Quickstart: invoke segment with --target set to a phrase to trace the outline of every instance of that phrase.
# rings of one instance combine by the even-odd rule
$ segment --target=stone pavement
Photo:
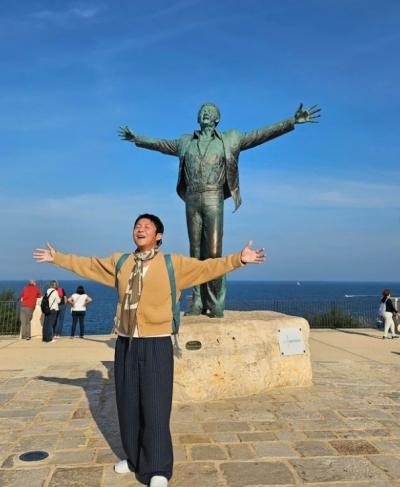
[[[305,485],[311,487],[400,487],[400,340],[382,340],[380,330],[361,330],[311,330],[310,345],[314,382],[312,387],[269,390],[260,395],[208,402],[174,404],[171,420],[175,455],[175,468],[170,487],[245,487]],[[120,446],[114,398],[113,373],[113,348],[116,338],[108,336],[91,336],[84,340],[63,338],[52,344],[44,344],[38,338],[27,341],[11,339],[0,340],[0,487],[131,487],[140,485],[131,474],[121,475],[113,473],[113,464],[124,456]],[[21,453],[40,449],[49,453],[48,458],[34,463],[19,460]]]

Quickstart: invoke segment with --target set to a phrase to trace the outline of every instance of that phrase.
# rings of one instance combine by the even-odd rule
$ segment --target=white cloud
[[[302,177],[297,175],[280,173],[280,176],[264,172],[255,174],[243,171],[244,177],[241,182],[242,188],[250,188],[249,196],[270,205],[282,205],[288,207],[324,207],[346,209],[373,209],[396,208],[400,207],[397,191],[397,186],[393,184],[373,183],[351,180],[337,179],[314,176]]]
[[[57,23],[69,21],[75,19],[89,19],[93,18],[97,16],[102,9],[98,7],[95,8],[82,6],[64,10],[44,10],[35,12],[30,15],[34,18],[51,22]]]

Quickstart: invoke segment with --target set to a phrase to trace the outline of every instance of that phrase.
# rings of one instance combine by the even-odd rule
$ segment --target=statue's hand
[[[321,109],[320,108],[316,108],[317,106],[316,104],[312,106],[306,110],[303,110],[303,105],[301,102],[300,105],[294,116],[294,123],[296,124],[309,123],[318,123],[318,121],[314,119],[321,117],[319,116],[322,116],[320,114],[316,115],[317,113],[321,111]]]
[[[119,127],[118,132],[119,137],[123,140],[126,140],[131,142],[135,142],[136,140],[136,135],[130,130],[128,126],[124,127]]]

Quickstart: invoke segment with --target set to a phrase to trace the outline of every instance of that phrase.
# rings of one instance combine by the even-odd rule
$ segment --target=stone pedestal
[[[31,322],[31,334],[32,338],[35,337],[42,337],[42,326],[43,324],[44,316],[41,311],[40,304],[37,304],[35,308]],[[41,302],[41,299],[38,299],[39,303]]]
[[[286,315],[270,311],[250,311],[246,312],[226,311],[223,319],[211,319],[205,316],[193,317],[182,317],[179,338],[179,344],[182,350],[180,356],[175,356],[174,402],[205,401],[263,393],[269,389],[312,385],[312,374],[309,349],[309,325],[305,319]],[[295,328],[300,329],[304,341],[305,353],[294,355],[282,355],[279,344],[278,329]],[[201,349],[189,349],[200,345],[192,342],[200,342]]]

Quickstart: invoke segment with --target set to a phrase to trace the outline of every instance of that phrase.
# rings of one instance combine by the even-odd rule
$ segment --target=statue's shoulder
[[[193,134],[185,134],[181,135],[179,140],[182,142],[186,142],[191,140],[193,138]]]
[[[241,132],[238,130],[234,128],[232,129],[230,129],[224,132],[220,132],[220,134],[221,138],[226,139],[235,139],[239,137]]]

